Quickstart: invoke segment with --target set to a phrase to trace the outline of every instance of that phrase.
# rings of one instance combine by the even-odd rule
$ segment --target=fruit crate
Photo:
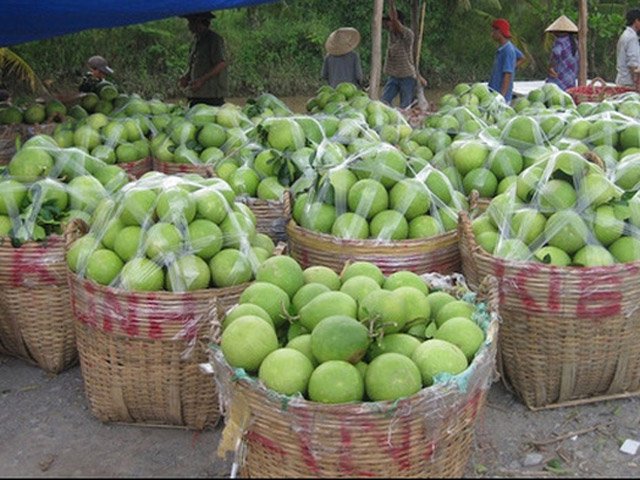
[[[36,365],[49,373],[57,373],[77,363],[77,352],[69,290],[66,279],[66,267],[64,238],[55,235],[42,242],[28,242],[17,248],[13,247],[8,237],[0,237],[0,352],[20,358]]]
[[[499,313],[502,320],[499,345],[500,358],[498,362],[503,380],[531,410],[580,404],[631,396],[640,395],[640,313],[637,308],[640,301],[640,262],[616,264],[602,267],[560,267],[540,263],[511,261],[490,255],[476,243],[468,215],[462,211],[459,220],[460,247],[464,274],[473,289],[486,275],[496,276],[500,291]]]
[[[395,401],[359,402],[340,404],[324,404],[306,400],[299,396],[288,397],[267,389],[262,382],[249,376],[241,369],[234,369],[228,364],[219,348],[212,344],[209,357],[225,418],[225,428],[218,449],[219,456],[235,451],[232,477],[238,469],[241,476],[310,478],[368,477],[387,478],[410,477],[459,478],[463,476],[471,453],[476,422],[485,406],[487,393],[494,379],[498,323],[496,312],[498,293],[493,279],[487,279],[480,291],[481,295],[475,298],[483,312],[486,340],[467,370],[458,376],[447,378],[410,396]],[[444,290],[461,299],[470,294],[460,275],[446,277],[429,274],[430,278],[445,278],[450,287]]]
[[[188,292],[131,292],[118,288],[103,286],[79,276],[67,269],[68,280],[81,369],[85,391],[92,413],[101,421],[155,425],[178,426],[199,430],[216,423],[220,417],[216,394],[198,365],[207,360],[206,348],[211,330],[218,326],[217,310],[235,304],[248,284],[216,289],[205,289]],[[71,221],[67,231],[67,248],[89,229],[83,221]]]

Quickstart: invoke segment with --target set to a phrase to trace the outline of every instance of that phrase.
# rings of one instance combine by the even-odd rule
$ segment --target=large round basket
[[[248,206],[255,215],[257,223],[256,228],[258,232],[268,235],[274,242],[287,242],[286,226],[290,216],[289,198],[286,194],[282,201],[270,200],[265,200],[243,196],[236,198],[236,201],[243,203]]]
[[[189,163],[178,163],[164,162],[154,159],[153,162],[153,169],[168,175],[182,174],[185,173],[198,174],[206,178],[215,176],[211,165],[197,165]]]
[[[146,157],[146,158],[132,162],[118,163],[118,165],[130,175],[137,179],[146,173],[153,170],[153,161],[152,157]]]
[[[485,303],[486,323],[487,340],[465,373],[423,389],[415,395],[393,402],[365,402],[331,405],[308,401],[299,396],[287,397],[269,390],[258,380],[230,367],[219,348],[212,346],[210,356],[226,424],[218,450],[221,456],[230,450],[236,453],[236,467],[245,477],[280,478],[333,478],[344,477],[357,478],[442,477],[462,478],[471,453],[476,420],[483,410],[488,390],[494,379],[496,344],[498,321],[493,309]],[[494,306],[498,296],[494,287],[490,293]]]
[[[247,285],[182,293],[168,292],[131,292],[99,285],[67,270],[79,356],[85,391],[92,412],[100,421],[156,425],[180,426],[199,430],[216,423],[220,417],[217,394],[211,387],[210,379],[199,368],[207,360],[206,346],[210,340],[210,333],[218,328],[218,308],[226,308],[237,303],[240,295]]]
[[[429,272],[448,274],[461,271],[460,256],[457,241],[457,234],[455,230],[429,238],[394,241],[364,240],[353,240],[343,239],[327,234],[320,233],[300,227],[294,220],[290,220],[287,226],[288,243],[290,255],[298,261],[303,268],[315,265],[327,266],[337,272],[341,271],[347,261],[367,261],[375,264],[386,274],[401,270],[408,270],[419,274]]]
[[[8,237],[0,237],[0,351],[5,354],[21,358],[37,365],[48,372],[57,373],[75,364],[77,360],[77,353],[69,293],[66,277],[66,263],[63,237],[51,236],[43,243],[29,242],[17,248],[13,247]]]
[[[499,346],[499,362],[503,379],[530,409],[546,408],[586,403],[640,394],[640,262],[592,268],[558,267],[539,263],[510,261],[492,256],[476,244],[468,216],[463,211],[460,215],[459,229],[461,254],[464,274],[472,287],[478,284],[485,275],[492,275],[498,279],[500,297],[499,312],[502,319]]]

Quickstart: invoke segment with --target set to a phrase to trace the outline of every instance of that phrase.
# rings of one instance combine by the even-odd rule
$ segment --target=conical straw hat
[[[336,30],[330,34],[325,43],[325,48],[328,54],[339,56],[348,53],[357,47],[360,41],[360,33],[354,28],[348,27],[344,27]]]
[[[578,33],[578,27],[566,16],[562,15],[555,20],[544,32],[559,32]]]

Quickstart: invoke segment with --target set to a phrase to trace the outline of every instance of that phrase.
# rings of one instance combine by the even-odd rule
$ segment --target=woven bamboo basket
[[[19,136],[22,140],[24,136],[24,126],[20,124],[16,125],[6,125],[0,126],[0,165],[5,165],[9,163],[16,151],[16,140]]]
[[[207,360],[206,347],[212,327],[219,327],[217,309],[236,304],[247,284],[221,289],[209,289],[183,293],[167,292],[131,292],[99,285],[67,270],[80,362],[86,394],[93,414],[101,421],[156,425],[180,426],[199,430],[216,423],[220,417],[217,394],[211,387],[208,378],[200,369],[199,365]],[[68,236],[68,245],[87,227],[72,221],[68,230],[77,232]]]
[[[571,96],[576,104],[577,105],[583,102],[601,102],[606,99],[624,93],[636,91],[635,88],[623,86],[613,86],[607,85],[606,81],[599,77],[594,79],[587,85],[574,87],[567,89],[567,93]]]
[[[163,162],[153,158],[153,169],[168,175],[172,175],[186,173],[198,174],[206,178],[215,177],[213,169],[210,165],[197,165],[189,163],[179,163]]]
[[[132,162],[118,163],[117,165],[127,172],[128,174],[137,179],[146,173],[153,170],[153,157],[147,157],[137,161]]]
[[[376,477],[381,478],[416,477],[457,478],[463,477],[471,452],[476,421],[483,410],[488,390],[495,377],[495,362],[498,321],[494,310],[497,300],[497,289],[490,288],[491,321],[487,322],[487,341],[464,374],[420,391],[415,395],[393,402],[369,402],[329,405],[277,394],[242,371],[231,368],[218,348],[212,345],[210,358],[225,417],[225,428],[218,451],[220,456],[230,450],[235,452],[234,471],[237,467],[244,477],[281,478],[287,477],[302,478]]]
[[[386,274],[401,270],[408,270],[419,274],[429,272],[448,274],[461,271],[460,255],[457,242],[457,234],[455,230],[429,238],[382,242],[377,240],[348,240],[302,228],[294,220],[290,220],[287,226],[288,243],[290,255],[298,261],[304,269],[315,264],[326,266],[340,273],[346,261],[367,261],[375,264]]]
[[[531,410],[558,407],[640,395],[640,262],[590,268],[558,267],[539,263],[509,261],[492,256],[476,244],[468,216],[464,212],[460,214],[459,230],[461,254],[464,274],[472,288],[487,274],[498,278],[500,298],[499,312],[502,319],[499,346],[499,362],[503,380]]]
[[[18,248],[14,248],[7,237],[0,238],[0,352],[23,359],[38,366],[48,372],[57,373],[75,364],[78,358],[68,286],[66,280],[66,264],[63,238],[59,236],[51,236],[44,243],[28,242]]]
[[[286,226],[291,214],[289,195],[284,195],[283,200],[279,201],[271,200],[265,200],[243,196],[237,197],[236,201],[247,205],[255,215],[257,223],[256,228],[259,233],[263,233],[267,235],[275,242],[287,242],[287,237]]]

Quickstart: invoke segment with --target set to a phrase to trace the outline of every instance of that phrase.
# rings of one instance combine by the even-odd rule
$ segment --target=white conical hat
[[[336,30],[330,34],[325,43],[325,48],[328,54],[339,56],[348,53],[357,47],[360,41],[360,32],[354,28],[348,27],[344,27]]]
[[[578,28],[569,18],[564,15],[562,15],[555,20],[544,32],[563,32],[576,33],[578,32]]]

